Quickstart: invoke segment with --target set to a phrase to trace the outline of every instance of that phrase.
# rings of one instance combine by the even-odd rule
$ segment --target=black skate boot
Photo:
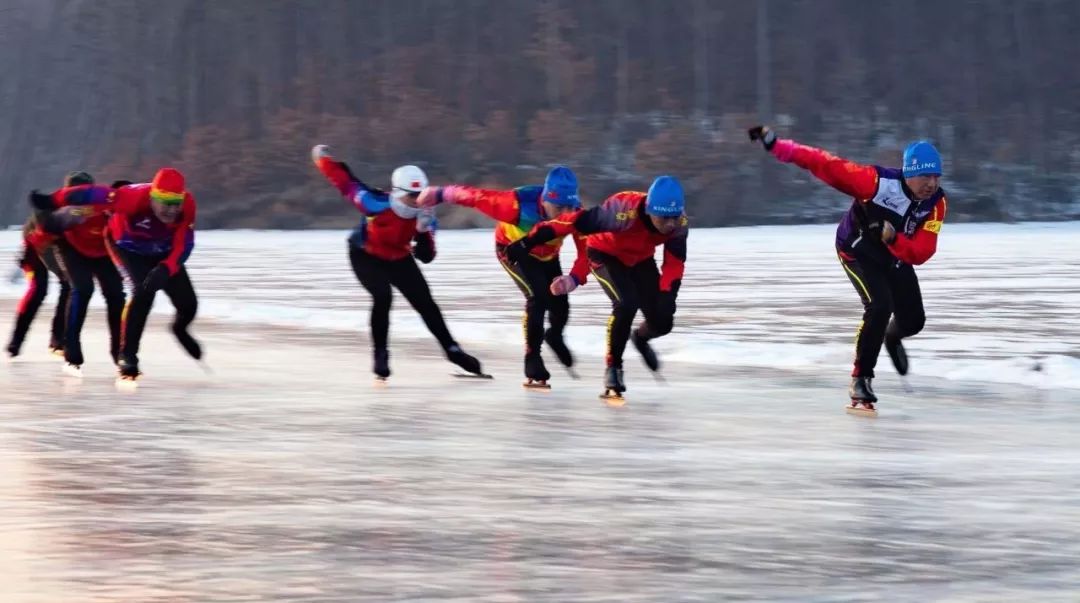
[[[117,364],[119,371],[120,380],[128,380],[135,381],[141,374],[138,365],[138,359],[133,355],[129,355],[121,354]]]
[[[872,389],[870,377],[853,377],[849,389],[849,396],[851,400],[851,404],[848,408],[849,412],[872,415],[876,415],[875,403],[877,402],[877,398]]]
[[[173,324],[172,330],[179,343],[193,359],[198,360],[202,359],[202,352],[200,344],[191,336],[185,328],[180,328]]]
[[[651,345],[649,344],[648,339],[639,333],[639,329],[635,329],[631,334],[630,339],[631,342],[641,355],[647,367],[654,372],[658,371],[659,367],[659,361],[657,356]]]
[[[373,370],[378,380],[385,380],[390,376],[391,372],[389,366],[388,353],[388,349],[376,349],[374,352]]]
[[[565,342],[562,333],[556,333],[549,329],[544,333],[544,341],[555,355],[563,366],[570,368],[574,366],[574,357]]]
[[[71,343],[66,346],[64,350],[64,358],[66,363],[63,369],[64,373],[71,376],[80,377],[82,376],[81,366],[84,362],[84,357],[81,350],[81,344],[75,343]]]
[[[604,387],[606,392],[600,397],[621,398],[622,394],[626,389],[623,379],[623,370],[617,367],[609,366],[605,372]]]
[[[546,368],[542,358],[539,353],[526,354],[524,361],[524,369],[526,381],[523,385],[527,388],[531,387],[538,388],[546,388],[550,387],[547,382],[550,378],[550,373]]]
[[[893,336],[887,334],[884,343],[887,352],[891,360],[899,375],[903,376],[907,374],[909,370],[909,363],[907,354],[900,338]]]
[[[483,373],[481,365],[478,359],[466,353],[456,344],[448,347],[445,351],[447,359],[458,366],[471,375],[478,377],[491,377]]]

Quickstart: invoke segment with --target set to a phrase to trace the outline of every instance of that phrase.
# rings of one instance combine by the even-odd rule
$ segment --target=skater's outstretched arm
[[[32,191],[30,195],[30,202],[34,209],[35,219],[40,229],[51,234],[58,234],[83,222],[91,215],[103,213],[111,204],[110,188],[105,186],[91,185],[78,185],[62,188],[49,194]]]
[[[757,126],[748,130],[752,141],[760,140],[767,151],[782,162],[794,164],[809,171],[816,177],[838,190],[863,201],[869,200],[877,193],[879,177],[877,168],[871,165],[865,165],[841,158],[821,149],[801,144],[789,139],[778,139],[775,133],[765,126]]]
[[[385,192],[367,185],[353,174],[348,166],[343,162],[337,161],[330,153],[329,148],[325,145],[316,145],[312,150],[312,160],[321,173],[332,183],[343,196],[351,201],[359,210],[367,215],[374,215],[386,210],[390,207],[390,198]]]
[[[507,257],[513,261],[519,261],[534,247],[564,236],[572,235],[576,237],[605,232],[617,232],[629,229],[638,218],[638,207],[645,197],[645,193],[627,191],[615,194],[599,206],[570,213],[536,224],[527,236],[507,247]]]
[[[443,203],[448,203],[473,208],[499,222],[516,223],[520,217],[520,203],[517,190],[492,190],[460,185],[452,185],[439,187],[426,187],[417,200],[420,207],[431,207]]]
[[[911,265],[920,265],[926,262],[936,253],[937,241],[947,210],[947,203],[943,194],[935,205],[928,219],[917,228],[913,235],[909,236],[899,232],[891,242],[886,241],[888,247],[895,257]]]

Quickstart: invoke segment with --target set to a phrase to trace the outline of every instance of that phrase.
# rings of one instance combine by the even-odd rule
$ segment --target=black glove
[[[674,316],[676,309],[676,297],[674,291],[661,291],[658,296],[657,301],[657,311],[660,316],[667,317]]]
[[[774,132],[766,126],[760,125],[750,128],[748,131],[749,137],[751,141],[761,141],[766,151],[771,151],[777,140],[775,132]]]
[[[896,231],[892,224],[886,221],[882,220],[873,222],[866,227],[863,232],[863,237],[880,240],[884,243],[891,244],[896,239]]]
[[[109,187],[114,189],[133,184],[133,182],[129,180],[115,180]]]
[[[528,240],[528,237],[524,237],[505,247],[505,255],[510,263],[516,264],[528,258],[532,247]]]
[[[29,195],[29,203],[36,209],[44,211],[50,211],[56,209],[52,196],[53,195],[41,193],[35,189]]]
[[[142,283],[144,290],[148,292],[156,292],[163,288],[167,283],[170,277],[169,270],[164,264],[159,264],[149,272]]]
[[[426,232],[418,232],[413,239],[415,243],[412,250],[414,257],[422,263],[427,264],[434,260],[435,256],[435,248],[433,243],[433,239],[430,233]]]

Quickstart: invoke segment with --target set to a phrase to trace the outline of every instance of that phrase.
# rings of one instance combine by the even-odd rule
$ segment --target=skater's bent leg
[[[389,317],[392,301],[392,292],[386,268],[386,262],[354,247],[350,247],[350,263],[359,282],[372,297],[372,305],[369,319],[372,342],[375,351],[386,350],[388,345]]]
[[[659,290],[659,273],[654,261],[650,258],[632,268],[635,286],[641,303],[641,309],[644,319],[637,328],[637,336],[647,341],[670,333],[673,327],[674,307],[668,307],[660,302],[662,294]]]
[[[118,359],[121,342],[121,324],[125,298],[123,279],[113,263],[107,258],[96,258],[94,262],[94,272],[106,303],[107,321],[110,337],[110,353],[114,362]]]
[[[402,260],[394,262],[390,270],[390,281],[402,294],[410,304],[418,313],[429,330],[445,351],[456,344],[450,333],[440,309],[434,300],[429,287],[413,257],[409,256]]]
[[[612,313],[608,320],[606,362],[607,366],[621,368],[623,356],[634,318],[639,308],[639,302],[635,286],[627,268],[616,259],[590,252],[590,260],[597,256],[598,262],[592,262],[592,273],[602,287],[612,303]]]
[[[863,317],[856,335],[856,354],[852,376],[872,378],[892,311],[892,296],[887,277],[884,272],[888,268],[868,267],[856,260],[840,258],[843,268],[859,295],[864,307]]]
[[[172,328],[174,334],[187,353],[198,361],[202,356],[202,349],[198,342],[188,333],[188,328],[196,316],[198,305],[197,297],[189,276],[184,267],[180,267],[179,271],[169,279],[163,290],[173,304],[176,312]]]
[[[913,267],[905,264],[892,272],[891,284],[893,305],[893,317],[887,329],[887,336],[902,339],[917,334],[923,329],[926,317],[919,283]]]

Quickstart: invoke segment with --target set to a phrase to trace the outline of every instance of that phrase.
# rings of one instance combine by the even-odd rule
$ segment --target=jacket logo
[[[145,229],[151,229],[151,221],[149,217],[143,219],[135,222],[135,226]]]
[[[940,233],[942,225],[942,221],[938,220],[930,220],[923,225],[923,229],[930,232],[936,234]]]

